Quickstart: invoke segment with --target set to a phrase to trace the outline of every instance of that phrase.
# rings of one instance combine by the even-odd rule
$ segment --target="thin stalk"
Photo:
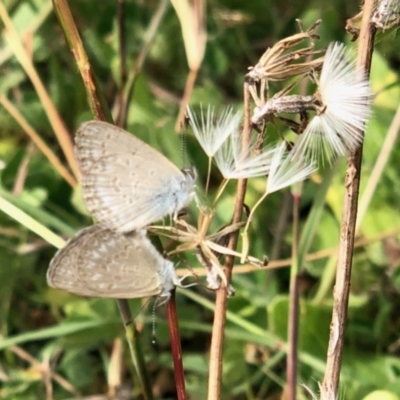
[[[227,299],[228,291],[223,283],[216,292],[215,308],[210,352],[208,392],[208,400],[217,400],[221,399],[222,365],[224,342],[224,337],[227,313]],[[244,108],[245,114],[243,132],[242,148],[247,148],[250,141],[251,127],[250,95],[249,86],[245,81],[244,86]],[[235,206],[232,223],[239,223],[241,219],[247,184],[247,180],[241,178],[238,182]],[[234,258],[233,256],[226,256],[224,268],[228,284],[231,280]],[[235,231],[230,234],[228,248],[232,250],[236,250],[239,232]]]
[[[288,327],[288,344],[287,367],[287,400],[296,400],[297,378],[297,365],[298,361],[297,357],[298,351],[298,334],[299,302],[298,277],[300,265],[298,256],[299,230],[298,224],[299,220],[299,203],[300,197],[298,193],[294,193],[293,212],[293,225],[292,262],[290,274],[289,302]]]
[[[225,189],[229,181],[229,179],[224,179],[220,185],[219,189],[218,190],[217,194],[213,202],[213,208],[215,207],[218,200],[221,195]]]
[[[253,207],[250,213],[248,218],[244,229],[244,233],[247,232],[248,229],[253,217],[255,211],[258,207],[268,195],[268,192],[265,192],[261,197],[256,203]]]
[[[298,325],[299,317],[299,297],[298,282],[299,284],[298,276],[295,276],[294,280],[291,281],[289,294],[290,298],[288,315],[289,319],[288,324],[288,347],[286,371],[287,379],[287,385],[286,396],[287,400],[297,400],[297,388],[298,354],[298,341],[299,329]]]
[[[117,299],[117,303],[120,314],[125,330],[126,338],[132,361],[140,382],[143,396],[147,400],[152,400],[153,397],[151,385],[147,371],[145,361],[139,340],[139,332],[136,328],[136,324],[132,324],[133,319],[129,304],[126,299]]]
[[[116,125],[124,129],[126,128],[126,121],[121,116],[121,111],[123,108],[123,89],[125,86],[127,78],[127,63],[126,40],[125,11],[125,0],[117,0],[117,17],[118,39],[119,70],[120,68],[119,75],[117,102],[119,111],[115,119]]]
[[[167,309],[168,323],[170,335],[172,356],[173,356],[174,370],[175,381],[177,393],[177,400],[187,400],[185,385],[184,374],[182,359],[183,359],[179,331],[178,319],[177,317],[175,295],[175,290],[171,292],[170,299],[167,304]]]
[[[255,211],[262,202],[267,196],[269,192],[265,192],[263,195],[257,202],[252,209],[247,219],[247,221],[244,229],[242,233],[242,240],[243,244],[242,248],[241,263],[244,263],[248,255],[249,251],[249,244],[247,232]]]
[[[104,121],[113,122],[111,114],[104,97],[99,83],[95,75],[85,50],[78,30],[68,4],[67,0],[52,0],[53,2],[54,11],[62,28],[66,41],[71,51],[75,58],[76,64],[81,74],[86,91],[89,104],[92,112],[96,119]]]
[[[345,189],[343,213],[340,236],[340,243],[334,295],[334,305],[331,323],[327,359],[327,365],[321,389],[321,399],[337,395],[338,391],[343,348],[344,344],[344,334],[350,290],[352,261],[356,228],[358,198],[360,181],[362,154],[362,144],[355,152],[351,153],[348,159],[345,181]],[[370,23],[374,7],[374,0],[365,0],[363,8],[363,14],[358,46],[357,66],[361,79],[362,75],[369,76],[373,49],[373,45],[376,29]]]
[[[127,62],[126,41],[126,37],[125,14],[125,0],[117,0],[117,13],[118,35],[118,48],[120,64],[120,83],[122,87],[125,83],[127,78]]]
[[[134,324],[125,325],[125,330],[126,338],[128,345],[132,361],[140,381],[141,386],[142,390],[142,394],[145,400],[153,400],[153,396],[152,391],[151,384],[147,373],[145,361],[139,340],[139,333],[136,328]]]
[[[206,196],[208,193],[208,191],[210,179],[211,173],[212,161],[212,157],[209,157],[208,161],[208,165],[207,176],[205,190]]]

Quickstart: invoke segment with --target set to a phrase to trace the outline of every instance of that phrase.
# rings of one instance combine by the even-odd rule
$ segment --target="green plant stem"
[[[145,400],[153,400],[153,396],[152,391],[151,384],[147,373],[145,361],[139,340],[139,333],[136,328],[134,324],[125,325],[125,330],[126,338],[128,345],[131,357],[142,388],[142,394]],[[122,319],[124,317],[121,312]]]
[[[298,231],[300,190],[296,191],[293,196],[294,197],[293,208],[293,230],[292,253],[292,263],[290,273],[289,304],[288,323],[288,345],[287,368],[287,400],[296,400],[297,377],[298,331],[299,330],[298,323],[299,298],[298,283],[298,276],[300,267],[298,257]],[[295,185],[299,187],[303,185]]]
[[[152,400],[153,398],[151,384],[147,373],[145,361],[139,340],[139,333],[134,323],[132,324],[133,319],[132,316],[128,301],[125,299],[117,299],[118,308],[125,330],[126,337],[132,361],[139,379],[141,385],[143,397],[147,400]]]
[[[247,221],[244,229],[242,233],[242,243],[243,241],[241,256],[241,263],[244,263],[247,257],[249,252],[249,248],[248,235],[247,236],[248,229],[253,217],[253,215],[255,211],[262,202],[267,196],[269,192],[265,192],[263,196],[259,199],[252,209],[247,219]]]

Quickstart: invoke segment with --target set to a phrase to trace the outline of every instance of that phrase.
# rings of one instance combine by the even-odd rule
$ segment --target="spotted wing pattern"
[[[57,252],[50,264],[47,274],[47,281],[50,286],[83,296],[114,298],[137,298],[151,296],[162,296],[167,297],[179,280],[175,273],[173,264],[160,255],[145,235],[145,231],[137,231],[127,234],[119,234],[99,225],[94,225],[80,231],[71,239],[67,242],[66,246]]]
[[[98,121],[90,121],[83,124],[78,131],[75,140],[75,153],[80,167],[82,178],[82,192],[87,207],[98,223],[118,232],[128,232],[136,229],[140,229],[168,215],[175,214],[190,201],[193,195],[194,178],[192,174],[182,172],[171,162],[161,154],[131,134],[113,125]]]

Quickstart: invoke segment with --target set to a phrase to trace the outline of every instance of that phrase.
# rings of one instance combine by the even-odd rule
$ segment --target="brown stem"
[[[83,80],[91,110],[96,119],[112,122],[112,117],[101,90],[100,85],[96,78],[85,50],[78,30],[68,4],[67,0],[53,0],[53,5],[55,13],[61,26],[68,45],[75,58],[76,64],[81,74]]]
[[[117,0],[117,12],[118,34],[118,45],[120,64],[120,81],[122,87],[126,81],[127,77],[126,46],[126,39],[125,16],[125,0]]]
[[[174,368],[174,373],[178,400],[186,400],[186,393],[185,386],[184,373],[182,359],[182,352],[179,331],[178,319],[177,317],[175,295],[175,290],[171,292],[171,297],[167,304],[167,311],[168,321],[171,343],[171,349],[173,358]]]
[[[224,334],[226,322],[227,300],[227,289],[222,283],[216,294],[216,300],[210,352],[209,375],[208,396],[208,400],[219,400],[221,396],[222,368],[222,361],[224,342]],[[245,112],[243,132],[243,139],[242,144],[244,149],[249,144],[251,130],[250,93],[248,83],[244,82],[244,102]],[[243,207],[247,184],[247,180],[239,180],[237,190],[235,207],[232,220],[232,224],[240,222],[242,214]],[[231,280],[234,257],[227,255],[224,269],[228,284]],[[239,231],[234,231],[230,236],[228,246],[229,249],[236,250]]]
[[[350,288],[352,261],[357,213],[357,207],[360,179],[362,155],[362,145],[348,158],[345,180],[345,193],[339,250],[334,296],[334,305],[331,324],[327,360],[327,365],[321,391],[321,398],[333,398],[338,392],[342,355],[344,343],[344,334]],[[373,12],[374,0],[366,0],[363,7],[363,16],[359,39],[357,66],[360,73],[365,77],[369,76],[373,49],[373,42],[375,35],[375,28],[369,23]]]
[[[126,122],[122,117],[121,111],[123,108],[123,104],[124,98],[123,93],[123,89],[126,83],[127,77],[127,71],[126,48],[126,40],[125,17],[125,0],[117,0],[117,15],[118,37],[118,49],[119,53],[120,75],[118,88],[117,101],[119,111],[115,119],[116,125],[124,129],[126,128],[125,124]]]

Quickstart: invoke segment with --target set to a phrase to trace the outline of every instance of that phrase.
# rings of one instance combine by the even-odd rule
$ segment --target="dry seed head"
[[[271,47],[267,49],[260,59],[256,66],[249,68],[250,72],[246,75],[246,79],[251,82],[256,82],[264,79],[269,80],[281,80],[289,78],[293,76],[300,75],[308,73],[312,69],[318,69],[322,64],[322,58],[313,61],[309,61],[302,63],[298,61],[322,52],[314,50],[314,45],[313,40],[319,38],[315,31],[321,21],[319,20],[311,27],[306,31],[293,35],[281,40]],[[312,42],[309,46],[292,51],[283,55],[287,50],[297,45],[308,38]]]
[[[212,158],[228,137],[238,131],[242,118],[242,113],[240,112],[233,113],[233,107],[225,107],[216,117],[214,114],[214,108],[208,105],[206,114],[201,107],[200,122],[196,116],[188,106],[187,110],[191,127],[196,138],[208,157]]]
[[[371,19],[371,21],[376,27],[384,30],[392,27],[399,24],[400,20],[400,4],[399,0],[380,0],[377,5],[377,7]]]
[[[285,142],[276,147],[268,178],[266,191],[268,194],[275,192],[299,182],[309,177],[317,168],[314,162],[307,161],[301,158],[294,158],[291,154],[287,154],[286,149],[286,144]]]
[[[316,111],[318,106],[317,99],[313,96],[289,95],[288,96],[276,97],[275,96],[269,100],[261,107],[256,107],[251,120],[253,124],[260,124],[263,120],[268,119],[277,114],[284,113],[302,113],[307,111],[312,110]]]
[[[344,45],[339,43],[332,43],[328,47],[318,84],[318,89],[316,96],[322,104],[316,115],[311,121],[295,145],[294,152],[297,157],[301,155],[314,160],[319,159],[324,153],[330,162],[339,156],[343,156],[356,149],[363,140],[363,131],[371,112],[372,95],[367,80],[358,76],[354,60],[352,60]]]

